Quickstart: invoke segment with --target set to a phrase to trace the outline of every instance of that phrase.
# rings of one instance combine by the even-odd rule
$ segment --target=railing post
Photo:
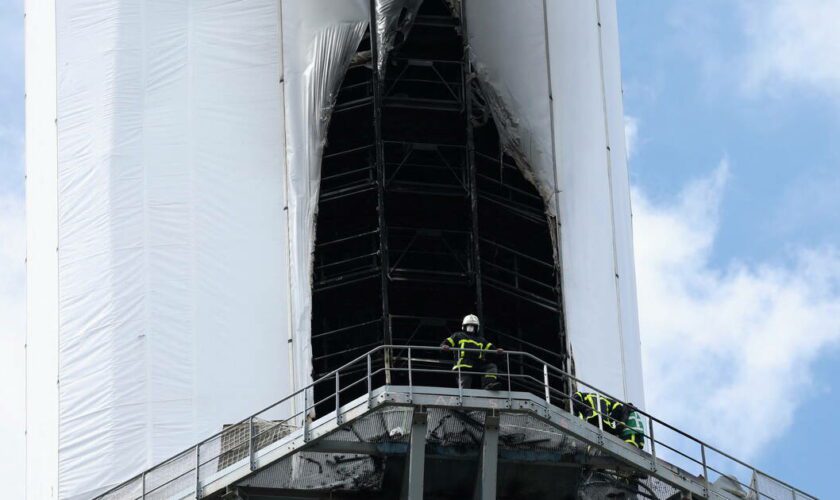
[[[392,381],[391,375],[392,361],[392,351],[390,347],[387,347],[384,351],[385,382],[386,385],[391,385]]]
[[[309,442],[309,430],[308,407],[309,391],[306,387],[303,391],[304,399],[304,403],[303,412],[302,416],[303,420],[302,424],[303,428],[303,434],[304,442]],[[314,385],[313,388],[314,391]]]
[[[366,358],[367,370],[366,376],[367,382],[367,405],[369,409],[371,406],[371,402],[372,382],[371,378],[372,364],[371,355],[367,354]]]
[[[706,459],[705,446],[702,442],[700,442],[701,450],[701,454],[704,484],[704,496],[708,499],[710,492],[709,485],[708,468]]]
[[[600,393],[596,391],[595,393],[596,395],[596,408],[595,410],[597,415],[598,421],[598,426],[601,431],[603,431],[603,416],[601,412],[601,408],[600,403],[601,402]]]
[[[196,500],[201,499],[202,493],[201,495],[200,474],[200,450],[201,442],[195,448],[195,496]]]
[[[463,390],[461,372],[460,362],[458,362],[457,369],[458,384],[459,394],[459,399],[458,404],[459,406],[463,406]]]
[[[543,366],[544,389],[545,395],[546,404],[547,404],[546,410],[548,411],[548,407],[551,404],[549,386],[548,373],[548,369],[546,363]]]
[[[253,416],[250,416],[248,420],[248,446],[249,466],[251,471],[255,470],[254,451],[254,444],[253,421]]]
[[[575,417],[574,406],[574,397],[571,390],[572,389],[571,382],[570,380],[568,386],[568,391],[569,393],[567,394],[569,402],[569,412],[572,417]]]
[[[512,409],[512,388],[510,364],[510,353],[505,350],[506,360],[507,377],[508,393],[508,398],[507,407]]]
[[[412,366],[412,350],[410,346],[408,348],[408,370],[409,392],[409,402],[413,402],[413,389]]]
[[[756,499],[761,500],[762,498],[766,498],[761,492],[760,480],[758,472],[755,468],[751,467],[752,475],[751,488],[756,495]],[[754,483],[755,488],[753,490],[752,485]]]
[[[141,500],[145,500],[146,496],[146,471],[144,470],[141,476]]]
[[[339,423],[341,422],[340,409],[340,387],[339,372],[340,371],[336,370],[335,375],[335,412],[336,422]]]
[[[652,472],[655,472],[657,467],[656,458],[656,443],[654,435],[654,421],[652,417],[648,416],[649,426],[649,432],[651,452],[651,468]]]

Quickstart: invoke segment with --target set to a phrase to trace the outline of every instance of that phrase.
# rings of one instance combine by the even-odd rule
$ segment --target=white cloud
[[[747,88],[762,88],[778,92],[780,84],[792,84],[816,89],[834,97],[840,98],[840,31],[837,26],[840,15],[840,0],[775,0],[771,2],[763,0],[744,0],[742,4],[748,48],[745,60],[747,71]]]
[[[634,154],[638,145],[638,133],[639,127],[638,118],[629,115],[625,115],[624,118],[626,149],[626,155],[629,160]]]
[[[6,493],[11,498],[23,498],[24,456],[25,443],[24,428],[25,421],[24,402],[24,375],[25,303],[25,236],[24,203],[21,195],[0,193],[0,378],[3,382],[0,386],[0,443],[3,443],[2,482],[10,489]]]
[[[731,262],[724,270],[709,264],[719,222],[719,209],[728,178],[728,162],[724,159],[713,173],[688,185],[673,203],[655,204],[636,188],[633,195],[636,258],[647,402],[651,412],[706,440],[746,458],[752,458],[793,424],[796,409],[813,386],[811,368],[818,357],[840,342],[840,253],[836,248],[802,249],[792,254],[788,264]]]

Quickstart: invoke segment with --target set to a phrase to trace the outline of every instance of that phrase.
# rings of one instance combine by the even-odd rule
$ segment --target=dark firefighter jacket
[[[472,335],[462,331],[460,331],[447,338],[441,343],[441,347],[446,346],[462,349],[477,349],[482,352],[470,351],[456,351],[453,369],[474,369],[487,362],[494,362],[496,357],[495,354],[495,347],[482,336],[480,334]]]
[[[593,425],[598,426],[598,414],[595,410],[598,406],[599,400],[603,429],[609,433],[618,436],[626,442],[638,448],[644,448],[644,429],[641,417],[632,405],[626,405],[618,401],[614,401],[602,395],[598,396],[594,393],[584,393],[577,391],[574,397],[574,411],[577,416]]]

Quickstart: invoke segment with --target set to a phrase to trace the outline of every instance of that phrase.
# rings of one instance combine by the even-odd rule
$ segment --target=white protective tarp
[[[29,4],[28,48],[28,90],[35,100],[28,104],[28,144],[46,144],[28,155],[30,260],[38,265],[30,273],[28,495],[33,498],[70,498],[113,485],[307,383],[311,375],[310,321],[310,276],[321,157],[330,113],[341,79],[370,22],[369,0],[220,0],[200,3],[166,0],[67,0],[55,9],[47,3]]]
[[[566,324],[578,377],[637,405],[644,405],[633,258],[629,184],[625,153],[616,9],[614,0],[479,0],[465,2],[472,57],[482,88],[491,102],[498,101],[494,114],[506,147],[535,182],[546,201],[549,216],[559,213],[560,225],[562,276]]]
[[[28,497],[33,498],[71,498],[121,481],[290,392],[288,348],[289,262],[285,209],[285,144],[279,4],[272,0],[195,2],[156,0],[69,0],[56,4],[54,24],[48,14],[50,1],[31,5],[28,22],[42,26],[37,34],[29,28],[26,43],[55,35],[54,48],[30,53],[45,69],[41,79],[28,78],[27,87],[50,103],[42,88],[57,84],[52,100],[56,110],[29,108],[29,144],[45,146],[47,154],[28,156],[28,171],[44,184],[29,183],[30,255],[46,257],[49,234],[39,241],[39,230],[57,233],[57,270],[42,263],[29,274],[31,300],[29,337],[39,350],[30,352]],[[34,369],[57,356],[57,371]],[[57,206],[51,210],[45,200],[52,184]],[[57,130],[33,128],[57,119]],[[49,146],[57,143],[57,157],[49,162]],[[59,324],[48,324],[53,313]]]
[[[287,123],[295,125],[286,128],[286,170],[289,202],[288,208],[291,279],[288,284],[291,298],[291,341],[295,367],[293,371],[295,387],[305,386],[311,375],[311,280],[317,208],[319,195],[322,155],[332,108],[343,77],[370,23],[369,0],[284,0],[282,29],[284,46],[283,59],[286,92],[285,99]]]

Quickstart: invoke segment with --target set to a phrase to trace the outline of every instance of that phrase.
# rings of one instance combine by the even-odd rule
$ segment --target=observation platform
[[[587,423],[569,412],[571,400],[562,388],[570,386],[616,400],[526,352],[505,352],[499,364],[503,389],[497,391],[417,385],[413,381],[444,370],[430,367],[430,347],[380,346],[310,385],[95,498],[112,500],[185,499],[255,500],[312,498],[421,499],[512,499],[516,498],[623,499],[815,499],[807,494],[639,410],[645,422],[645,450],[632,447],[598,426]],[[316,385],[328,382],[336,388],[332,397],[310,403]],[[376,384],[381,378],[406,380],[406,384]],[[302,401],[301,410],[287,417],[293,401]],[[365,393],[351,399],[343,397],[361,389]],[[541,367],[542,377],[535,377],[533,367]]]

